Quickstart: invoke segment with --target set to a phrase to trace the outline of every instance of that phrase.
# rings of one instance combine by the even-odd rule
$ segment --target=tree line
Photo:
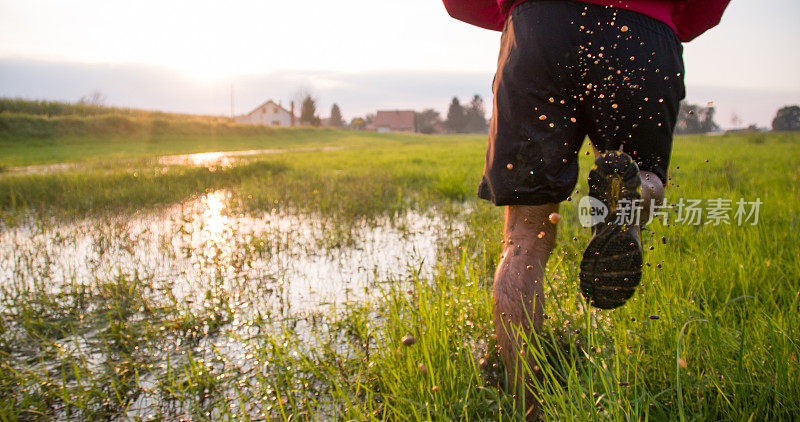
[[[715,132],[720,130],[719,125],[714,121],[715,109],[712,105],[704,107],[693,104],[682,102],[680,106],[678,117],[675,130],[675,134],[693,134]],[[789,105],[779,109],[772,121],[772,130],[777,131],[795,131],[800,130],[800,106],[796,105]],[[746,130],[758,130],[757,125],[750,125]],[[742,121],[734,115],[734,120]]]
[[[693,134],[714,132],[720,129],[719,125],[714,121],[715,109],[713,106],[704,107],[694,104],[690,104],[682,101],[680,104],[675,130],[675,134]]]
[[[488,129],[488,122],[485,116],[486,112],[483,99],[476,93],[468,104],[462,105],[458,97],[453,97],[448,109],[446,119],[442,118],[439,112],[432,108],[415,113],[414,120],[415,131],[422,134],[445,133],[486,133]],[[714,120],[716,110],[711,103],[706,107],[681,101],[675,129],[675,134],[699,134],[719,131],[720,127]],[[790,105],[778,110],[772,122],[772,129],[778,131],[793,131],[800,130],[800,105]],[[357,130],[364,130],[374,121],[374,114],[353,118],[348,125],[343,118],[340,107],[335,103],[331,107],[330,116],[324,124],[330,127],[347,127]],[[302,100],[299,120],[301,125],[318,126],[323,122],[317,115],[316,100],[308,93]],[[750,129],[757,129],[753,124]]]
[[[442,120],[438,112],[433,109],[427,109],[421,112],[415,113],[415,128],[417,132],[424,133],[438,133],[442,132],[457,133],[486,133],[488,130],[488,123],[485,116],[485,108],[483,100],[480,96],[476,94],[472,98],[469,104],[465,106],[461,104],[457,97],[453,97],[448,110],[446,119]]]
[[[430,108],[415,113],[414,120],[415,132],[427,134],[438,133],[486,133],[488,129],[488,122],[485,116],[486,112],[483,99],[477,94],[472,97],[470,104],[462,105],[458,97],[453,97],[449,107],[446,119],[442,119],[440,113],[434,109]],[[348,127],[355,130],[365,130],[374,120],[375,115],[370,113],[363,116],[354,117],[348,125],[343,119],[340,107],[335,102],[331,109],[329,118],[324,122],[326,127]],[[324,121],[318,115],[316,100],[311,94],[304,93],[301,102],[299,121],[301,125],[314,126],[320,126]]]

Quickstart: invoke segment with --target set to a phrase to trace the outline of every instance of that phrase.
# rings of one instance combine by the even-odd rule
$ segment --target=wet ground
[[[306,147],[283,149],[264,149],[229,151],[218,151],[188,154],[166,155],[155,158],[159,165],[185,165],[197,167],[222,168],[231,167],[239,161],[252,157],[290,152],[329,151],[339,150],[343,148],[339,146],[331,146],[327,147]],[[79,163],[54,163],[38,165],[9,167],[1,175],[16,175],[57,173],[81,168]]]
[[[408,211],[398,215],[370,220],[339,222],[299,212],[271,210],[260,215],[242,214],[231,206],[231,193],[221,189],[168,209],[113,217],[93,217],[69,223],[36,220],[0,231],[0,287],[5,295],[42,289],[58,301],[65,291],[76,292],[76,286],[93,286],[126,277],[146,286],[154,304],[171,302],[187,308],[180,314],[217,315],[222,328],[205,321],[198,342],[177,338],[145,345],[151,369],[136,379],[136,388],[142,391],[128,409],[129,418],[152,414],[154,404],[165,403],[160,387],[169,377],[169,367],[194,365],[188,355],[213,356],[214,365],[207,357],[208,372],[234,366],[243,372],[263,370],[263,361],[254,358],[257,349],[265,344],[263,340],[251,342],[246,340],[262,334],[265,326],[278,331],[291,327],[292,335],[311,345],[317,341],[318,321],[379,297],[382,283],[408,283],[415,277],[430,277],[436,265],[438,246],[452,242],[463,229],[463,223],[432,210],[426,212]],[[87,327],[80,333],[56,337],[54,347],[58,354],[15,352],[15,360],[37,359],[42,370],[58,375],[65,356],[78,356],[88,371],[102,373],[111,358],[98,343],[106,342],[107,326]],[[91,315],[92,304],[84,312]]]
[[[90,283],[95,280],[113,278],[120,274],[137,274],[142,278],[170,288],[181,299],[194,300],[212,286],[218,286],[247,301],[250,309],[276,308],[283,315],[316,309],[320,306],[366,298],[375,282],[390,280],[402,280],[412,274],[429,275],[436,258],[437,245],[460,230],[459,225],[433,212],[422,213],[413,211],[368,222],[336,223],[300,213],[273,210],[258,216],[239,214],[229,207],[230,193],[219,190],[159,213],[141,213],[132,217],[90,218],[79,222],[64,224],[35,222],[0,232],[0,279],[4,283],[24,283],[30,280],[45,279],[53,288],[65,283]]]

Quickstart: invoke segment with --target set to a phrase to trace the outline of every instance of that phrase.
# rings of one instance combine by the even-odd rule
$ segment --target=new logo
[[[599,200],[590,196],[585,196],[579,201],[578,208],[579,218],[580,224],[584,227],[592,227],[597,224],[604,222],[609,212],[608,208]]]

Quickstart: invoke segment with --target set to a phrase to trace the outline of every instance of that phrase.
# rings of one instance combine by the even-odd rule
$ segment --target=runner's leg
[[[525,396],[526,413],[535,414],[537,402],[530,391],[533,387],[530,375],[536,368],[527,347],[533,347],[533,335],[542,327],[544,303],[543,276],[545,266],[554,245],[556,226],[549,221],[549,215],[558,210],[558,204],[547,204],[538,206],[509,206],[505,208],[504,249],[495,274],[493,294],[495,330],[503,359],[505,363],[510,389],[520,397]],[[529,369],[524,368],[526,362]]]

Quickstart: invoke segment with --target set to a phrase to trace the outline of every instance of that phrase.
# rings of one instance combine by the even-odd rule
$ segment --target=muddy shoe
[[[642,258],[637,211],[638,202],[641,198],[641,181],[637,165],[627,154],[617,151],[610,151],[599,157],[589,175],[589,196],[602,203],[606,210],[604,218],[592,227],[594,234],[583,255],[580,267],[580,289],[585,299],[594,307],[605,309],[612,309],[623,305],[633,294],[641,279]]]

